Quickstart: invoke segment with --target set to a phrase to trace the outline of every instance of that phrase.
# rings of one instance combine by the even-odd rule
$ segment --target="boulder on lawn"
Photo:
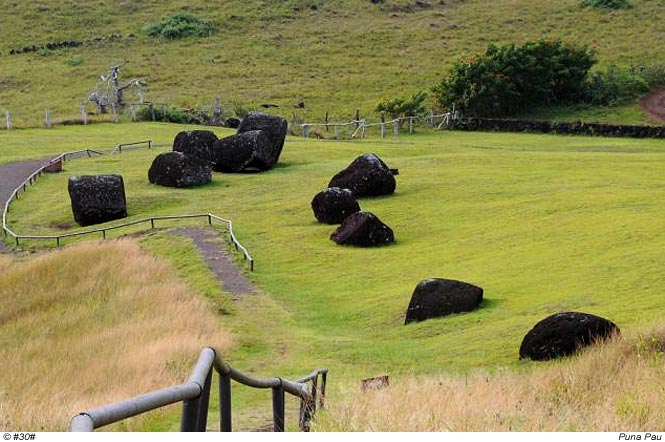
[[[203,160],[208,163],[212,163],[214,161],[213,152],[213,145],[218,138],[213,132],[206,130],[193,130],[189,131],[183,131],[177,134],[174,140],[173,147],[173,151],[181,152],[185,154],[195,156]]]
[[[273,147],[267,133],[262,130],[257,130],[240,133],[220,139],[215,143],[213,149],[215,161],[213,167],[216,171],[227,172],[240,172],[251,169],[260,170],[267,170],[273,167]]]
[[[329,187],[335,187],[350,189],[356,197],[389,195],[394,193],[396,186],[396,182],[391,170],[379,157],[372,153],[367,153],[358,157],[345,169],[336,174],[329,183]]]
[[[274,167],[277,163],[282,151],[284,144],[288,125],[286,119],[281,117],[258,112],[252,112],[242,120],[238,128],[238,133],[259,130],[265,131],[269,138],[272,146],[271,153],[269,159],[269,168]]]
[[[519,354],[521,359],[526,358],[534,360],[548,360],[573,354],[580,348],[610,337],[616,333],[620,333],[619,328],[611,321],[591,314],[576,312],[565,312],[552,315],[538,322],[525,336],[520,347]]]
[[[210,183],[212,178],[211,170],[206,162],[195,156],[173,151],[159,154],[154,160],[148,172],[148,178],[151,183],[167,187],[173,187],[180,188],[197,186]]]
[[[379,220],[379,218],[370,212],[359,211],[350,215],[343,221],[341,225],[330,237],[336,243],[342,245],[350,245],[362,247],[368,247],[385,245],[394,242],[394,234],[391,228]]]
[[[73,215],[76,222],[81,226],[98,224],[121,218],[127,217],[126,201],[123,178],[119,175],[86,175],[82,176],[71,176],[68,181],[68,191],[70,196]]]
[[[312,209],[317,220],[322,223],[329,224],[339,224],[343,222],[346,217],[353,213],[360,211],[360,207],[356,199],[350,190],[337,188],[328,188],[318,193],[313,199],[311,203]]]
[[[443,316],[451,314],[471,311],[477,308],[483,300],[483,289],[474,285],[464,282],[455,280],[436,278],[432,278],[421,281],[414,290],[406,313],[405,324]]]

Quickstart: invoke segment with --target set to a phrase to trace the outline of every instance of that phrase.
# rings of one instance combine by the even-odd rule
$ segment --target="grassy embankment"
[[[489,9],[485,0],[429,2],[429,7],[419,7],[411,0],[391,0],[377,6],[362,0],[225,1],[224,7],[212,8],[203,0],[175,4],[171,1],[91,3],[82,9],[78,3],[66,0],[22,2],[0,0],[0,8],[12,17],[0,29],[2,68],[0,75],[0,111],[11,110],[15,127],[43,125],[44,108],[50,107],[55,121],[78,118],[78,109],[108,67],[123,60],[130,61],[122,70],[121,79],[142,78],[149,83],[146,99],[159,103],[170,103],[180,107],[211,105],[218,94],[224,103],[239,102],[251,108],[264,102],[281,105],[276,111],[291,119],[297,102],[304,101],[305,109],[296,110],[300,119],[321,121],[328,110],[332,120],[349,119],[357,107],[365,115],[371,115],[380,99],[400,97],[431,88],[459,55],[482,52],[490,42],[521,42],[528,39],[553,37],[596,48],[600,66],[650,65],[664,60],[663,31],[659,17],[665,16],[665,3],[655,0],[632,0],[633,8],[609,11],[580,8],[580,0],[495,0]],[[218,23],[218,33],[211,37],[171,41],[151,39],[140,30],[181,9]],[[647,119],[634,102],[617,108],[596,110],[564,109],[541,114],[547,118],[624,123],[647,123]],[[121,33],[125,38],[115,42],[104,41],[73,48],[9,56],[10,49],[62,40],[86,40]],[[127,99],[136,101],[128,90]]]
[[[5,367],[0,385],[0,425],[6,429],[40,431],[66,430],[69,420],[75,413],[151,390],[182,382],[189,374],[199,350],[207,344],[222,349],[231,347],[231,335],[222,328],[209,302],[180,281],[168,266],[145,253],[133,242],[123,240],[79,245],[31,259],[0,257],[0,297],[3,307],[0,316],[0,356]],[[165,414],[157,413],[144,418],[124,422],[118,429],[133,430],[159,425]]]
[[[556,311],[575,310],[597,314],[613,320],[630,337],[660,322],[663,248],[658,220],[663,219],[661,171],[665,160],[663,141],[447,132],[351,143],[289,139],[278,168],[264,174],[215,174],[212,185],[186,190],[166,189],[148,184],[146,173],[155,152],[145,151],[67,163],[65,173],[45,177],[12,208],[10,221],[17,232],[62,232],[75,230],[66,193],[66,179],[71,174],[121,172],[126,180],[130,220],[148,215],[210,211],[233,219],[238,237],[255,256],[257,272],[249,275],[263,293],[229,305],[224,324],[236,334],[238,345],[228,356],[242,368],[260,375],[296,375],[319,365],[331,368],[331,400],[338,404],[351,400],[341,396],[362,377],[388,371],[399,384],[409,379],[483,371],[525,372],[551,366],[517,361],[520,338],[539,320]],[[396,244],[378,249],[362,250],[335,246],[328,238],[334,227],[316,224],[309,206],[312,196],[327,185],[329,178],[358,154],[369,151],[379,154],[390,166],[401,169],[395,196],[361,200],[362,207],[375,213],[395,230]],[[471,282],[485,288],[485,301],[479,311],[403,326],[403,316],[415,283],[426,277],[447,277]],[[175,261],[177,246],[164,239],[152,249]],[[257,404],[258,394],[242,393],[244,404]],[[630,416],[644,411],[628,406],[614,411]],[[350,423],[348,428],[375,428],[361,420]],[[578,428],[576,421],[563,419],[562,428]],[[210,279],[209,271],[199,268],[196,273]],[[332,423],[329,428],[347,428],[345,423]],[[194,260],[191,248],[183,259]],[[661,416],[654,405],[649,413]],[[541,428],[554,428],[546,422]]]

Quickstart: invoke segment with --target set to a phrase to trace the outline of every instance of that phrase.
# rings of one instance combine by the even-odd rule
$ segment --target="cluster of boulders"
[[[150,168],[148,176],[151,183],[169,187],[190,187],[209,183],[212,179],[212,171],[228,172],[262,171],[271,169],[277,164],[284,145],[288,125],[284,118],[254,111],[241,121],[233,121],[238,127],[237,134],[219,139],[213,132],[206,130],[194,130],[181,132],[176,135],[173,145],[173,152],[163,153],[157,156]]]
[[[365,247],[379,246],[394,242],[394,234],[391,228],[386,225],[373,213],[362,211],[356,199],[362,197],[388,195],[395,193],[396,183],[394,176],[398,173],[396,169],[390,169],[376,154],[368,153],[358,157],[346,168],[335,175],[330,181],[327,188],[315,195],[311,203],[312,209],[317,220],[322,223],[329,224],[342,224],[329,238],[338,244]]]
[[[280,117],[254,112],[241,121],[230,122],[239,127],[236,135],[220,139],[211,131],[201,130],[184,131],[177,134],[174,140],[172,152],[161,153],[155,157],[148,171],[148,178],[151,183],[168,187],[183,188],[203,185],[212,182],[212,170],[227,172],[241,172],[251,170],[269,170],[277,164],[284,145],[287,128],[286,120]],[[128,216],[123,177],[119,175],[87,175],[85,176],[73,176],[69,179],[68,188],[75,221],[82,226],[102,223]]]

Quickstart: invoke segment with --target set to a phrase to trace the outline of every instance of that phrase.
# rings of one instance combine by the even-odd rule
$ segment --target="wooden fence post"
[[[117,124],[118,122],[118,114],[115,103],[111,103],[112,111],[114,118],[114,120]]]
[[[340,134],[339,125],[335,125],[334,128],[334,133],[335,139],[339,140],[340,138]]]
[[[325,116],[325,129],[327,133],[329,130],[328,124],[329,120],[329,113],[330,112],[326,111]]]
[[[409,133],[412,134],[413,134],[413,117],[409,117]]]
[[[81,105],[80,108],[80,112],[82,119],[84,125],[87,125],[87,115],[85,105]]]
[[[398,118],[394,120],[393,121],[394,136],[397,137],[399,134],[399,120]]]
[[[135,122],[136,120],[136,111],[135,106],[136,105],[132,104],[130,106],[130,111],[132,122]]]
[[[381,114],[381,122],[380,124],[381,138],[385,138],[386,134],[385,127],[385,115],[382,111]]]
[[[303,124],[302,127],[302,132],[303,138],[308,138],[309,134],[308,135],[309,129],[307,124]]]
[[[149,106],[152,121],[154,122],[156,119],[154,109],[154,107],[152,103]]]
[[[11,111],[7,110],[5,112],[6,122],[6,126],[8,131],[12,129],[12,124],[10,112]]]
[[[45,108],[45,123],[47,128],[51,128],[52,126],[50,110],[49,108]]]

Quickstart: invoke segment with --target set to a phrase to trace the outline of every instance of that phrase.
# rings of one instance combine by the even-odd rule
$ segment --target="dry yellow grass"
[[[128,240],[90,243],[47,254],[25,262],[13,262],[5,257],[0,259],[0,359],[4,365],[0,386],[0,427],[7,429],[36,430],[65,430],[73,413],[184,381],[194,364],[201,348],[209,344],[221,350],[230,346],[230,340],[203,299],[190,291],[168,266],[145,254],[137,244]]]
[[[630,337],[600,345],[575,357],[558,362],[536,364],[526,373],[475,374],[460,378],[415,379],[401,380],[384,390],[361,393],[355,388],[335,392],[335,397],[330,397],[328,411],[319,415],[316,431],[453,431],[457,432],[480,431],[665,431],[665,328],[644,336]]]

